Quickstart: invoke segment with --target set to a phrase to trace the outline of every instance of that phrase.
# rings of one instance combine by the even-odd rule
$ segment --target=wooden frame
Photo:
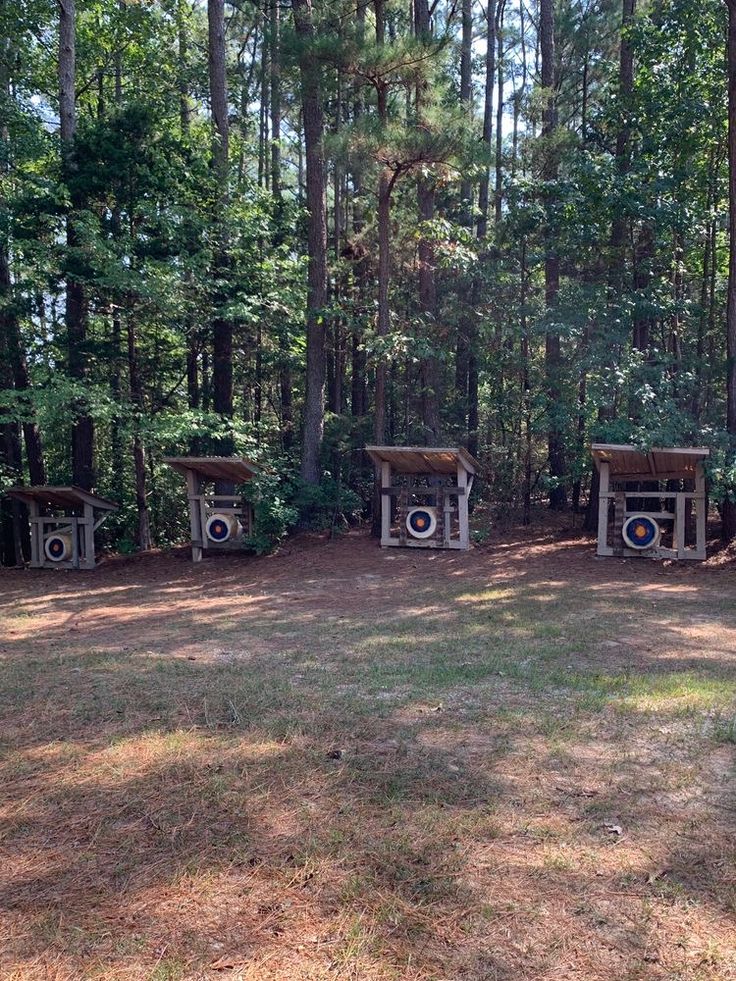
[[[597,550],[598,556],[617,556],[690,560],[706,559],[706,535],[707,501],[703,461],[709,456],[708,448],[654,448],[646,452],[630,445],[610,444],[592,444],[591,450],[599,475]],[[622,528],[626,518],[635,513],[648,514],[659,523],[672,524],[672,547],[660,545],[642,550],[627,548],[622,536]],[[686,537],[688,504],[695,510],[695,543],[689,545]],[[659,508],[630,509],[627,504],[631,499],[658,502]],[[693,489],[669,490],[661,484],[670,481],[691,482]],[[638,490],[624,485],[649,482],[660,483],[660,490]],[[611,521],[611,502],[613,502],[613,517]]]
[[[253,534],[253,506],[243,499],[243,495],[218,493],[216,487],[209,492],[206,485],[222,483],[235,485],[244,483],[258,473],[258,467],[246,458],[238,457],[170,457],[163,460],[186,478],[190,520],[190,536],[193,562],[201,562],[204,551],[231,551],[240,550],[242,546],[239,539],[220,543],[209,540],[206,534],[206,522],[212,513],[223,511],[238,518],[246,536]]]
[[[18,486],[9,489],[8,495],[25,503],[29,511],[32,568],[77,569],[87,570],[95,568],[95,533],[111,511],[117,510],[118,504],[74,486],[44,486]],[[47,558],[45,552],[45,541],[54,532],[71,535],[72,554],[69,560],[55,562]],[[58,512],[52,515],[49,511]]]
[[[470,549],[468,500],[479,465],[469,452],[463,448],[366,446],[366,451],[376,466],[380,482],[381,510],[381,547],[438,548],[464,550]],[[410,505],[410,498],[418,499],[435,498],[438,515],[437,528],[431,538],[413,538],[407,533],[406,518]],[[397,500],[397,527],[392,531],[393,499]]]

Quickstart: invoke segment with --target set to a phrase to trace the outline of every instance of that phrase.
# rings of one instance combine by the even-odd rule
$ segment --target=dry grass
[[[4,979],[362,979],[469,979],[736,979],[735,757],[736,753],[736,584],[729,564],[696,567],[595,560],[588,544],[540,535],[520,537],[511,531],[504,540],[466,556],[379,550],[359,535],[333,544],[314,540],[266,560],[227,558],[192,568],[184,555],[110,562],[92,575],[3,573],[0,711],[0,978]]]

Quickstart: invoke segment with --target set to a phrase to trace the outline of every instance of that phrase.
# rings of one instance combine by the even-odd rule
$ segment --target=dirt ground
[[[725,556],[701,565],[596,558],[591,542],[552,531],[512,529],[469,554],[383,549],[357,531],[332,542],[318,536],[299,539],[271,557],[221,556],[192,567],[186,551],[108,560],[92,573],[3,571],[0,587],[0,979],[17,979],[367,979],[493,980],[736,979],[736,571]]]

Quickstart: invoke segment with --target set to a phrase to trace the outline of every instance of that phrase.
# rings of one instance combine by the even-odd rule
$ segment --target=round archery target
[[[634,549],[641,550],[658,546],[661,536],[661,528],[654,518],[647,514],[636,514],[630,516],[625,522],[622,529],[622,536],[627,545]]]
[[[71,536],[67,534],[55,533],[48,536],[45,541],[44,550],[46,557],[51,561],[58,562],[68,560],[71,556]]]
[[[234,516],[220,513],[214,513],[208,518],[206,524],[206,535],[209,540],[216,543],[223,543],[235,536],[238,526],[237,520]]]
[[[426,506],[413,508],[407,513],[406,524],[407,529],[413,537],[421,539],[427,538],[433,535],[437,526],[437,520],[436,509],[433,507]]]

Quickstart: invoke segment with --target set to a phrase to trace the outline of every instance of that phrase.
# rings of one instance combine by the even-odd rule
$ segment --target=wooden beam
[[[608,554],[607,549],[608,526],[609,466],[608,462],[602,461],[600,464],[600,478],[598,511],[597,555],[603,555]]]
[[[469,520],[467,488],[468,473],[463,462],[458,462],[457,469],[457,487],[462,489],[463,493],[459,494],[458,499],[459,542],[461,549],[470,549],[469,532]]]
[[[382,542],[390,537],[392,501],[390,497],[383,494],[381,496],[381,536]],[[382,486],[390,486],[392,470],[391,465],[388,461],[382,460],[380,464],[381,470],[381,480]]]

